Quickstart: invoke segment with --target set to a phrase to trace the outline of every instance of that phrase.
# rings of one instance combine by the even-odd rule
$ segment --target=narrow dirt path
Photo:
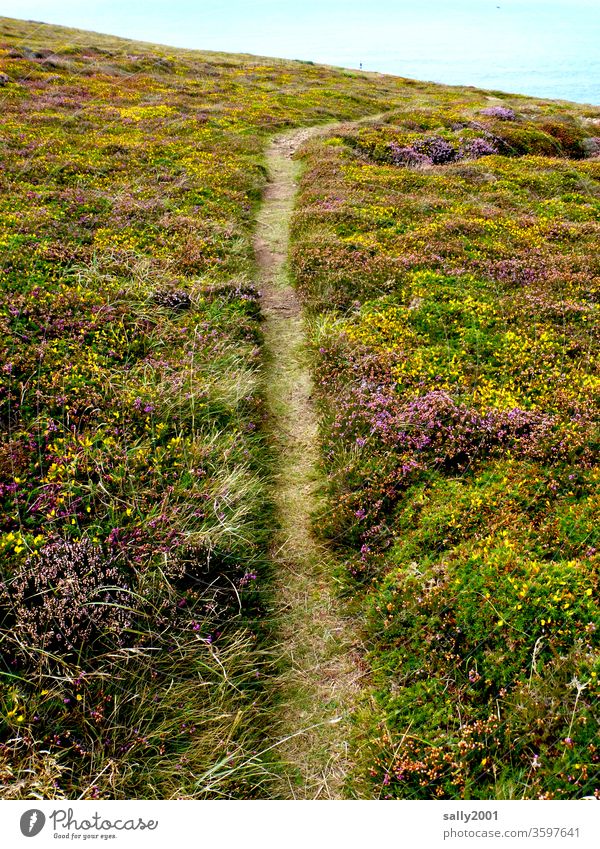
[[[290,282],[287,267],[289,225],[299,166],[291,157],[300,144],[320,129],[307,127],[274,139],[267,153],[269,179],[258,221],[255,244],[263,311],[266,354],[265,386],[271,436],[277,457],[274,485],[276,506],[280,528],[273,547],[274,575],[274,617],[278,635],[278,649],[284,657],[284,671],[278,698],[280,724],[274,729],[284,773],[278,797],[291,799],[343,799],[344,783],[350,766],[348,746],[349,720],[361,678],[355,630],[338,605],[333,576],[333,557],[311,531],[311,516],[317,505],[317,423],[312,401],[311,379],[303,348],[305,340],[300,302]]]

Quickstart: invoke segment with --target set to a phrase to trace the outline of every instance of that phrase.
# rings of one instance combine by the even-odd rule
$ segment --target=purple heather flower
[[[516,120],[516,113],[510,108],[502,106],[492,106],[482,110],[481,114],[501,120]]]
[[[487,156],[497,154],[498,150],[494,143],[484,138],[475,138],[466,144],[463,149],[464,156],[471,159],[476,159]]]

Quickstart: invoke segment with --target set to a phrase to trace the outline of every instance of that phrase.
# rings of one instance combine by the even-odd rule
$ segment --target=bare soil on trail
[[[319,476],[318,471],[317,419],[313,405],[311,379],[305,352],[305,338],[301,304],[288,276],[287,259],[290,221],[299,167],[291,156],[306,139],[324,130],[320,127],[300,129],[274,139],[267,153],[269,179],[257,224],[255,247],[264,321],[266,360],[264,380],[270,435],[277,458],[273,486],[279,527],[271,554],[274,566],[274,608],[272,615],[277,627],[277,651],[283,658],[283,672],[276,696],[279,714],[273,733],[282,767],[282,777],[275,797],[291,799],[344,799],[346,778],[351,767],[349,748],[349,722],[364,673],[354,624],[342,611],[336,592],[333,555],[314,533],[310,522],[318,503]]]

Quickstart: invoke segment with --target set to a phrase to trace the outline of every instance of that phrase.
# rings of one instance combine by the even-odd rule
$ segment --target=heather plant
[[[9,606],[16,637],[24,646],[64,655],[84,647],[92,648],[98,640],[118,645],[122,644],[126,629],[131,625],[131,595],[122,574],[112,559],[85,537],[76,542],[58,541],[42,547],[26,560],[24,567],[15,575],[4,590],[5,602]]]
[[[503,121],[514,121],[517,117],[515,112],[511,108],[504,106],[491,106],[481,110],[481,114],[490,117]]]
[[[190,308],[191,302],[189,294],[185,290],[169,289],[163,289],[153,293],[152,300],[159,305],[174,310],[184,310]]]
[[[392,163],[398,165],[415,166],[432,164],[432,160],[427,154],[417,151],[413,146],[401,146],[395,142],[391,142],[389,146]]]
[[[600,156],[600,137],[588,137],[583,139],[581,143],[585,156],[591,158]]]
[[[418,140],[413,143],[413,149],[419,154],[426,155],[433,165],[443,164],[454,161],[457,157],[456,151],[451,143],[439,136],[426,137]]]
[[[393,141],[389,143],[389,150],[391,162],[396,165],[412,166],[445,164],[465,158],[474,159],[498,153],[498,149],[494,141],[481,137],[477,137],[461,143],[459,147],[455,147],[449,142],[440,137],[431,137],[403,146]]]
[[[498,153],[498,148],[494,142],[484,138],[475,138],[465,144],[462,153],[465,158],[472,159],[477,159],[485,156],[489,156]]]

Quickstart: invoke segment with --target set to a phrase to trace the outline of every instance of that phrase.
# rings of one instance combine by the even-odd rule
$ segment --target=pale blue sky
[[[600,3],[596,0],[301,0],[291,3],[284,0],[128,0],[105,0],[96,3],[83,0],[1,0],[1,14],[67,25],[183,47],[307,59],[340,65],[376,70],[444,82],[471,84],[600,103]]]

